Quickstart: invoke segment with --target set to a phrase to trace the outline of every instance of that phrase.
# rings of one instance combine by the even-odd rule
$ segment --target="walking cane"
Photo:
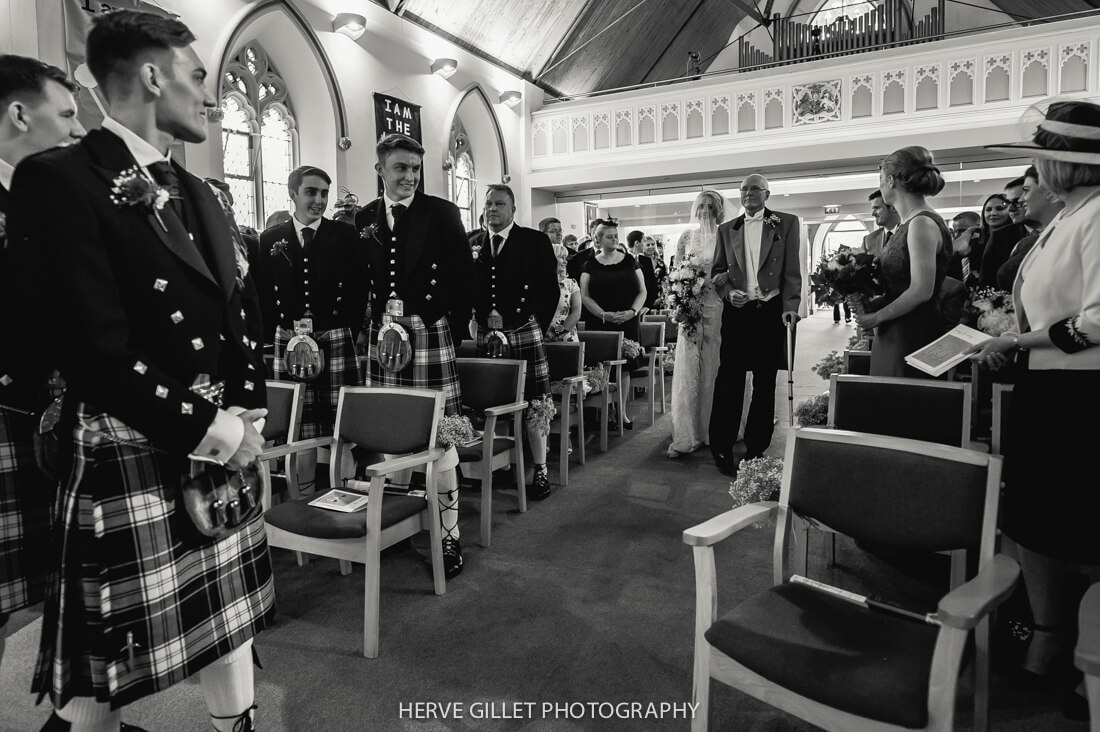
[[[788,389],[789,415],[789,426],[794,427],[794,391],[793,368],[794,358],[793,349],[794,345],[793,332],[794,324],[793,320],[785,323],[787,331]]]

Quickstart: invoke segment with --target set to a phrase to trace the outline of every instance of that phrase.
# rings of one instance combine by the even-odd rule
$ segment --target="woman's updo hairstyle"
[[[896,151],[883,160],[881,167],[884,173],[895,178],[907,192],[918,195],[935,196],[945,187],[945,181],[935,164],[932,153],[922,146],[909,146]]]

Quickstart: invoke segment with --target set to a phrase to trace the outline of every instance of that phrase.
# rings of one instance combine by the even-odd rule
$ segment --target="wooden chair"
[[[351,514],[309,506],[306,498],[270,506],[269,483],[265,483],[265,517],[269,545],[341,560],[341,574],[350,574],[350,562],[362,562],[365,568],[364,613],[364,657],[376,658],[379,650],[380,551],[428,528],[430,535],[432,573],[435,594],[442,595],[446,590],[441,543],[441,531],[434,464],[445,452],[435,445],[438,421],[443,412],[444,394],[435,390],[359,387],[344,387],[340,390],[330,470],[332,487],[367,493],[370,497],[366,509]],[[422,467],[426,474],[424,495],[384,495],[385,476]],[[341,458],[355,446],[373,455],[396,455],[357,469],[361,479],[342,476],[343,466],[355,463]]]
[[[643,323],[661,323],[665,324],[665,345],[674,350],[678,337],[678,325],[670,311],[663,311],[660,313],[648,313],[643,316]]]
[[[1001,466],[1000,458],[954,447],[872,434],[816,429],[791,429],[788,435],[780,500],[736,508],[685,531],[682,539],[693,548],[696,580],[696,614],[693,701],[699,705],[691,728],[698,732],[708,728],[710,679],[715,679],[828,730],[952,730],[958,675],[970,631],[988,622],[988,614],[1010,594],[1020,571],[1015,562],[994,552]],[[954,550],[975,546],[979,560],[977,577],[939,599],[935,612],[925,617],[926,609],[911,609],[921,621],[843,598],[791,578],[807,576],[806,529],[810,522],[823,522],[855,538],[905,550]],[[776,516],[773,586],[719,617],[714,545],[771,514]]]
[[[1087,699],[1090,712],[1090,732],[1100,732],[1100,584],[1094,584],[1087,591],[1080,605],[1078,616],[1078,639],[1074,656],[1076,667],[1084,673]]]
[[[994,383],[992,389],[993,400],[992,411],[991,452],[996,455],[1001,455],[1005,437],[1005,429],[1012,398],[1013,388],[1011,384]]]
[[[838,429],[859,431],[970,448],[971,410],[970,385],[966,383],[899,377],[879,377],[845,374],[833,374],[830,379],[829,426]]]
[[[479,545],[489,547],[491,542],[493,472],[511,465],[514,471],[520,512],[527,512],[523,447],[523,412],[528,403],[523,399],[525,383],[526,360],[475,358],[457,358],[456,364],[464,407],[473,410],[477,418],[484,419],[483,436],[478,444],[456,448],[464,477],[479,480],[481,484],[481,519]]]
[[[580,464],[585,465],[585,437],[583,408],[585,397],[583,386],[585,380],[584,369],[585,344],[581,342],[544,342],[544,348],[548,362],[549,378],[552,385],[560,384],[560,393],[557,405],[557,414],[551,423],[551,432],[560,435],[559,460],[559,479],[562,486],[568,486],[571,432],[575,429],[577,436],[577,456]]]
[[[300,497],[297,470],[297,456],[307,448],[297,448],[306,384],[268,379],[266,383],[268,413],[261,434],[264,440],[265,449],[261,457],[261,470],[267,470],[268,480],[276,478],[286,483],[286,498],[293,499]],[[277,460],[285,456],[284,472],[276,472]],[[325,437],[319,446],[327,446],[331,439]],[[288,449],[286,445],[296,445]]]
[[[656,391],[659,385],[661,396],[660,412],[664,414],[666,410],[666,393],[664,373],[664,357],[669,348],[664,345],[664,331],[666,326],[665,322],[655,323],[648,323],[644,322],[639,324],[639,342],[645,351],[648,363],[645,367],[633,370],[630,374],[632,378],[645,379],[648,396],[650,419],[650,424],[655,423],[656,407]]]
[[[612,404],[616,407],[618,414],[618,433],[620,437],[624,435],[625,407],[623,395],[624,383],[622,367],[626,362],[622,357],[622,348],[624,336],[621,331],[587,331],[578,333],[578,337],[585,346],[586,367],[593,368],[602,363],[606,365],[610,371],[607,385],[594,399],[590,400],[600,422],[600,452],[608,450],[608,425]]]
[[[870,365],[871,351],[845,349],[843,352],[843,368],[845,374],[862,375],[870,375]]]

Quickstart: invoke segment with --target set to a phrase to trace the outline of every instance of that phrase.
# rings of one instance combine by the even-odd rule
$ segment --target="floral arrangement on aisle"
[[[441,418],[437,430],[437,444],[445,448],[457,445],[466,445],[475,439],[475,432],[469,418],[461,415],[448,415]]]
[[[783,470],[783,461],[779,458],[766,456],[742,461],[738,467],[736,479],[730,482],[729,493],[733,500],[733,507],[736,508],[756,502],[778,500],[781,489]]]
[[[820,395],[814,396],[800,403],[795,410],[795,416],[802,427],[823,426],[828,423],[829,393],[827,392]]]
[[[1006,332],[1016,332],[1018,328],[1012,294],[998,289],[986,287],[973,292],[970,306],[978,312],[977,327],[983,332],[995,337],[999,336]]]
[[[870,341],[866,333],[861,329],[850,338],[847,346],[848,350],[857,351],[869,351],[871,346]]]
[[[669,300],[676,322],[682,325],[685,336],[694,338],[703,315],[702,298],[710,284],[708,269],[697,255],[693,254],[684,258],[670,275],[670,289]]]
[[[549,436],[551,422],[558,412],[551,395],[547,394],[541,397],[530,400],[528,405],[526,417],[527,424],[535,429],[543,437]]]
[[[823,379],[828,381],[833,373],[844,373],[843,364],[843,356],[839,354],[836,350],[833,350],[819,361],[816,365],[812,367],[812,371]]]
[[[810,289],[819,307],[832,306],[847,301],[854,306],[863,298],[873,297],[882,293],[883,289],[877,278],[873,255],[843,249],[829,256],[822,256],[815,271],[810,276],[811,283]]]
[[[583,386],[585,394],[602,392],[606,388],[609,383],[610,375],[608,366],[602,362],[593,368],[584,371],[585,380]]]

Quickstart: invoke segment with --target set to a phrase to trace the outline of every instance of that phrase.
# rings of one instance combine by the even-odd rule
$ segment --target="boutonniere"
[[[765,217],[764,222],[770,225],[773,229],[777,229],[781,224],[781,219],[774,213],[772,213]]]
[[[7,245],[6,228],[6,215],[2,212],[0,212],[0,249],[4,249]]]
[[[283,238],[275,242],[274,242],[268,254],[273,257],[281,254],[290,264],[291,261],[287,252],[287,248],[289,245],[287,239]]]
[[[379,228],[377,223],[371,223],[370,225],[361,229],[359,233],[360,238],[365,239],[375,238],[375,236]]]
[[[151,178],[135,165],[122,171],[113,181],[110,198],[114,204],[120,207],[140,207],[145,209],[156,217],[163,230],[167,232],[167,228],[159,214],[171,197],[168,189],[155,183]]]
[[[483,246],[479,244],[471,245],[471,250],[472,257],[475,261],[479,258],[480,252]]]

